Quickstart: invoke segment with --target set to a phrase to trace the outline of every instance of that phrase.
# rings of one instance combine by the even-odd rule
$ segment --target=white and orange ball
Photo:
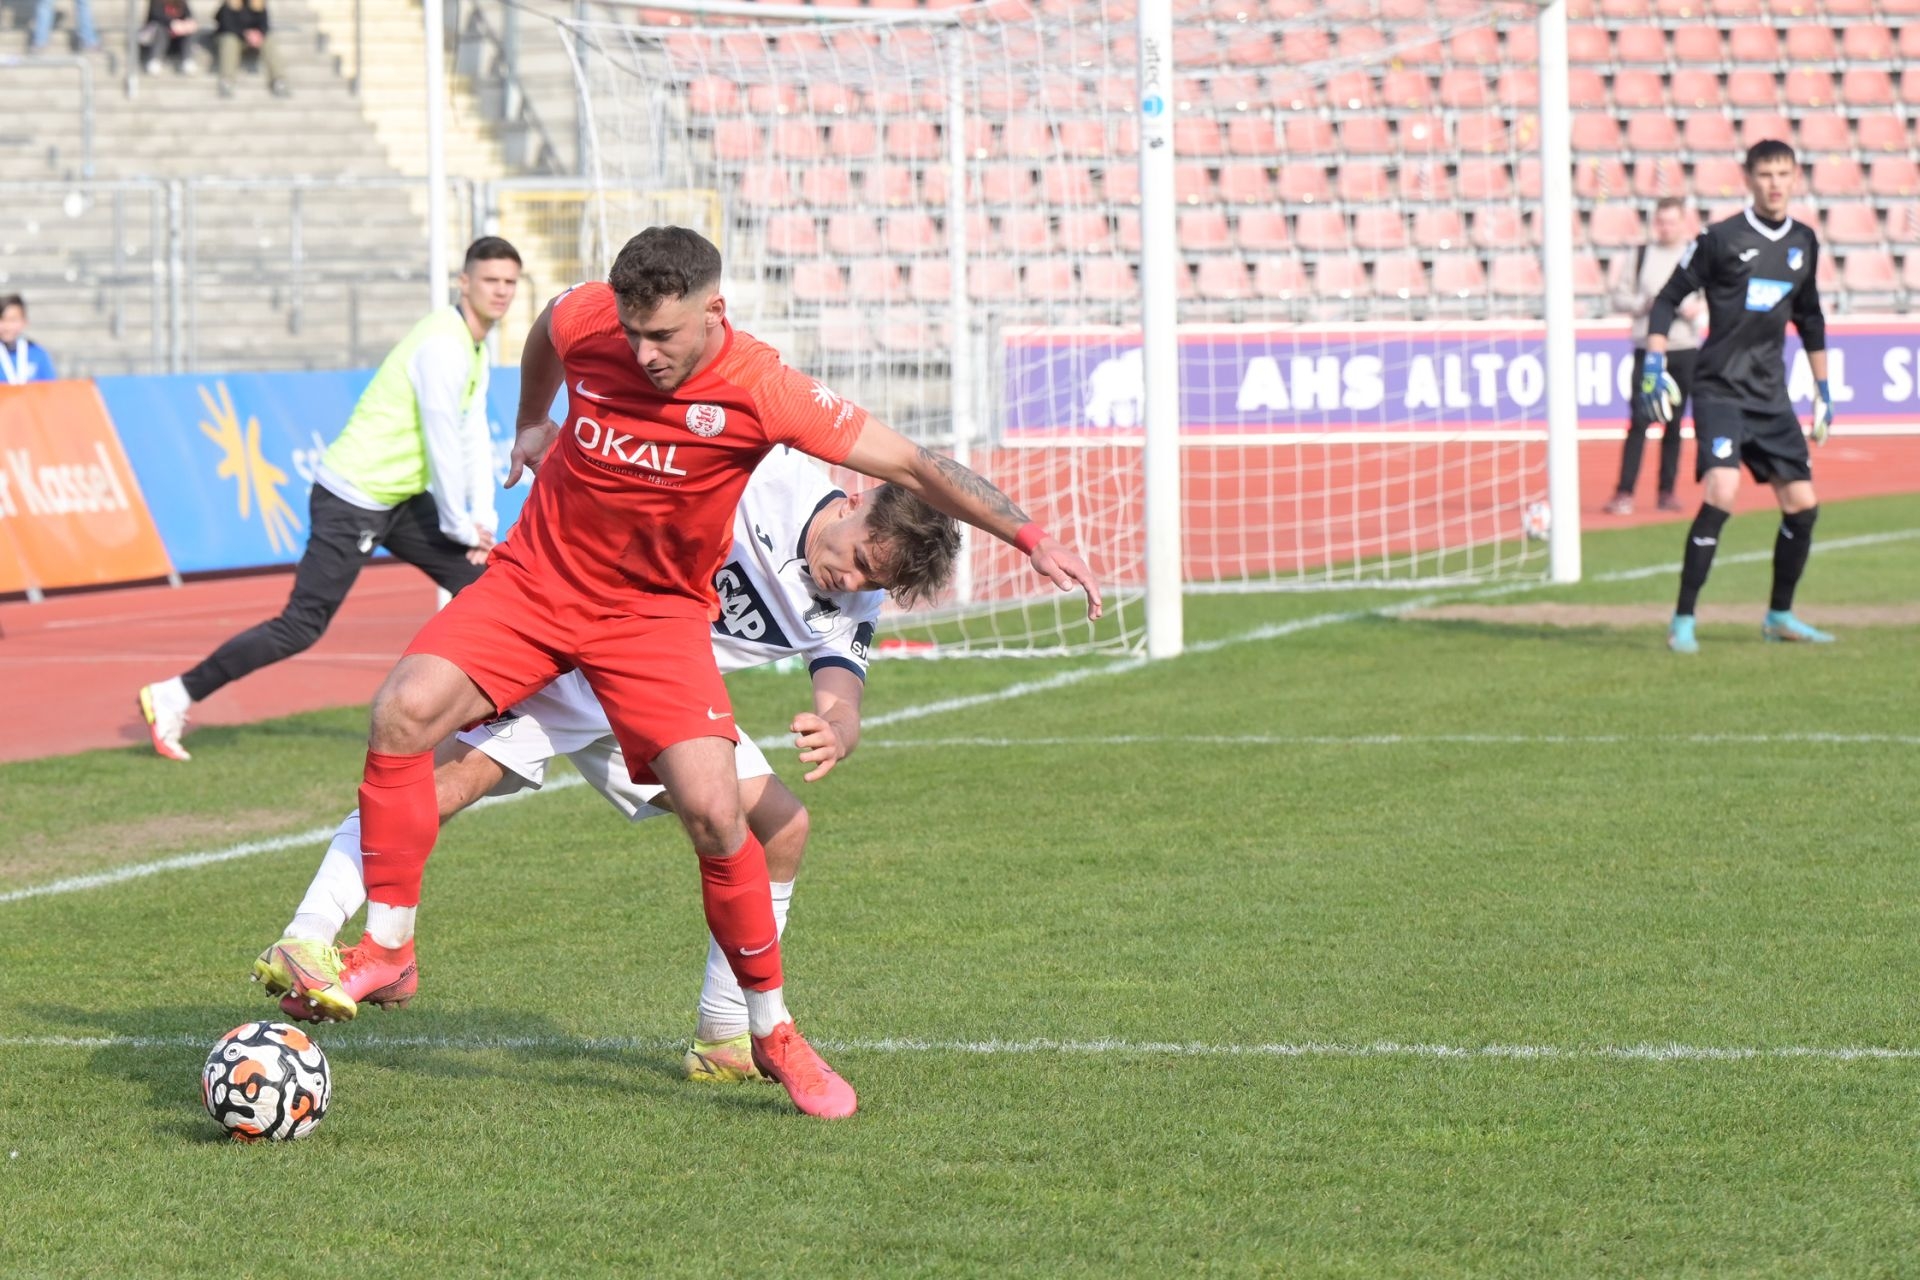
[[[210,1115],[237,1141],[280,1141],[300,1139],[313,1131],[327,1111],[331,1094],[330,1070],[323,1051],[303,1030],[284,1023],[248,1022],[227,1033],[214,1045],[203,1070],[203,1100]]]

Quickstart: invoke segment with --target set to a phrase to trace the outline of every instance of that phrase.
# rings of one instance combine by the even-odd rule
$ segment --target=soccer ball
[[[210,1115],[238,1142],[296,1140],[312,1132],[327,1111],[331,1092],[330,1070],[322,1050],[304,1031],[284,1023],[248,1022],[230,1031],[216,1043],[203,1068],[203,1100]]]
[[[1527,505],[1523,512],[1522,521],[1524,536],[1530,541],[1545,541],[1550,534],[1552,522],[1550,505],[1543,501],[1537,501]]]

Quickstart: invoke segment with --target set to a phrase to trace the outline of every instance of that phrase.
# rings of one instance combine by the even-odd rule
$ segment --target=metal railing
[[[79,178],[92,179],[94,171],[95,103],[93,71],[87,59],[80,56],[61,56],[39,55],[28,57],[4,54],[0,59],[0,71],[31,70],[75,71],[78,75],[81,88],[81,155]]]

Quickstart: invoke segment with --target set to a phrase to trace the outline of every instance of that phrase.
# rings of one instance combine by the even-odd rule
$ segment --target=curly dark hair
[[[629,240],[622,248],[607,278],[622,308],[630,311],[651,312],[668,299],[696,296],[716,286],[721,278],[722,262],[718,249],[698,232],[682,227],[650,227]]]
[[[962,541],[956,521],[896,484],[887,483],[867,494],[866,526],[873,540],[877,576],[888,584],[888,591],[895,601],[907,609],[930,600],[945,590],[952,580]]]

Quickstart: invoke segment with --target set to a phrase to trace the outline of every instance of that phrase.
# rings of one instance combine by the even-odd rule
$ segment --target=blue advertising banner
[[[1544,332],[1536,325],[1459,323],[1440,325],[1263,326],[1193,326],[1180,331],[1181,430],[1198,435],[1385,434],[1474,431],[1533,436],[1545,433]],[[1003,344],[1006,436],[1010,443],[1124,435],[1138,430],[1144,393],[1138,331],[1089,327],[1007,329]],[[1920,426],[1920,323],[1833,320],[1828,329],[1830,373],[1836,408],[1851,425]],[[1578,331],[1574,387],[1582,427],[1618,429],[1628,407],[1633,347],[1625,327],[1595,325]],[[1812,402],[1813,378],[1796,338],[1788,337],[1789,391],[1803,410]]]
[[[174,565],[182,573],[293,563],[305,548],[310,487],[319,457],[345,424],[372,370],[334,372],[116,377],[98,379],[99,389]],[[492,372],[488,406],[497,478],[505,479],[519,388],[519,368],[503,367]],[[526,481],[496,496],[503,535],[518,516],[526,491]]]

